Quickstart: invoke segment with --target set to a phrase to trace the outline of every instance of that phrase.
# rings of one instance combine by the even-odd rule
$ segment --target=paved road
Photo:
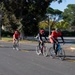
[[[68,43],[75,44],[75,37],[64,37],[65,42]],[[33,41],[37,40],[36,37],[27,37],[24,39],[31,40],[35,40]],[[58,39],[61,41],[61,40],[60,36]],[[47,38],[49,39],[48,36]],[[44,39],[44,38],[43,37],[43,39]]]
[[[36,55],[35,50],[36,45],[37,47],[37,43],[33,43],[33,41],[30,45],[30,43],[20,44],[20,49],[22,50],[18,51],[12,49],[12,43],[10,43],[0,42],[0,75],[75,75],[75,52],[69,51],[71,50],[66,50],[66,59],[67,60],[63,61],[57,59],[53,59],[49,57],[40,56]],[[71,46],[71,44],[66,44],[62,47],[67,47]],[[49,48],[51,45],[52,44],[47,44],[45,45]]]

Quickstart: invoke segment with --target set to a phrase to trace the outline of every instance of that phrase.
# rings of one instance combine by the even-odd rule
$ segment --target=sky
[[[75,4],[75,0],[63,0],[63,2],[59,4],[57,3],[59,2],[52,2],[50,6],[51,7],[54,9],[58,9],[62,11],[64,11],[64,9],[67,8],[68,3],[69,4]]]

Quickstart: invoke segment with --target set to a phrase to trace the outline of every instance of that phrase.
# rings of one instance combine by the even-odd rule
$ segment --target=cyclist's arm
[[[64,44],[64,41],[63,36],[61,32],[58,32],[58,36],[61,37],[61,38]]]
[[[39,35],[39,39],[41,43],[43,40],[41,35]]]
[[[48,40],[46,36],[45,35],[45,39]]]
[[[45,34],[44,33],[44,37],[47,42],[48,42],[48,40]]]
[[[39,37],[39,33],[38,33],[35,38],[38,39]]]
[[[15,35],[13,35],[13,41],[15,39]]]
[[[64,42],[63,35],[60,36],[64,44]]]
[[[38,41],[42,42],[43,40],[42,41],[42,37],[39,33],[36,35],[36,39],[38,39]]]
[[[52,40],[58,44],[58,41],[52,36],[51,35]]]

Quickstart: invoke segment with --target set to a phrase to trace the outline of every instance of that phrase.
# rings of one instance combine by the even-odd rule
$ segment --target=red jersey
[[[14,32],[14,38],[18,39],[20,35],[19,33],[15,34]]]
[[[55,38],[53,39],[58,39],[56,38],[62,35],[61,32],[59,32],[53,31],[51,35],[53,37]]]
[[[50,36],[50,42],[53,43],[53,41],[52,36],[55,40],[56,39],[60,36],[62,36],[61,32],[57,32],[54,30]]]

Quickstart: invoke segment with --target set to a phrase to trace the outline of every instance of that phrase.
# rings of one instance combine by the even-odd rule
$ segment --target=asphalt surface
[[[65,41],[65,43],[66,43],[69,44],[67,43],[74,44],[75,44],[75,37],[63,37]],[[33,37],[27,37],[24,39],[28,40],[37,41],[36,37],[31,36]],[[61,38],[59,36],[58,40],[61,42],[62,42]],[[49,39],[49,37],[46,38]],[[44,39],[44,38],[43,37],[43,39]]]
[[[38,44],[33,42],[27,43],[28,42],[24,43],[20,43],[20,51],[13,50],[12,47],[12,43],[6,42],[0,42],[0,75],[75,75],[75,50],[71,50],[70,47],[75,45],[74,43],[65,43],[65,45],[60,45],[65,49],[66,57],[64,61],[62,61],[58,59],[53,59],[50,57],[45,57],[41,55],[39,56],[36,54],[35,49],[37,45]],[[48,48],[52,46],[50,43],[47,43],[46,45]]]

